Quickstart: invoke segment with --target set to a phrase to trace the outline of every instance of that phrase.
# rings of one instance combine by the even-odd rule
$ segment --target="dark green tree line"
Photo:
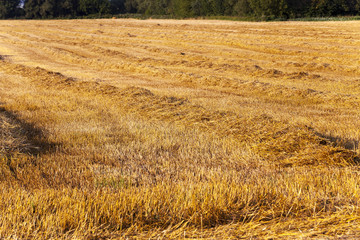
[[[13,18],[22,15],[27,18],[72,18],[91,15],[92,16],[98,17],[108,14],[135,13],[147,15],[162,15],[174,17],[220,16],[224,15],[229,16],[250,16],[260,19],[270,19],[279,18],[283,19],[299,17],[319,17],[349,15],[360,15],[360,0],[24,0],[0,0],[0,18]]]
[[[114,1],[114,4],[108,0],[26,0],[24,5],[25,17],[28,18],[47,18],[70,17],[74,17],[90,15],[99,15],[106,14],[111,12],[111,8],[122,8],[120,2],[122,1]],[[115,9],[114,13],[118,13]]]
[[[12,18],[18,15],[18,7],[20,3],[20,1],[18,0],[1,0],[0,3],[0,19]]]
[[[298,17],[317,16],[321,17],[325,16],[360,15],[360,0],[125,0],[125,11],[135,13],[155,15],[171,15],[179,17],[214,16],[252,16],[258,18],[291,18]]]

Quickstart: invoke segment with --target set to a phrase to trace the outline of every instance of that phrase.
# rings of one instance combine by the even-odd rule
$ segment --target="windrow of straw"
[[[15,73],[32,79],[35,84],[51,88],[65,89],[76,92],[85,92],[96,95],[107,95],[118,102],[124,112],[133,114],[147,120],[169,122],[185,126],[190,128],[195,127],[205,132],[213,132],[220,136],[233,136],[241,143],[251,146],[252,150],[265,160],[270,160],[282,166],[303,165],[344,165],[355,164],[360,158],[355,152],[339,147],[333,146],[330,141],[321,137],[309,127],[295,125],[275,120],[268,116],[264,115],[252,117],[238,115],[232,112],[210,111],[200,106],[194,105],[186,99],[157,95],[146,89],[135,87],[120,89],[109,85],[93,82],[79,81],[65,76],[59,73],[48,71],[39,67],[35,68],[3,61],[1,68],[10,73]]]
[[[14,35],[20,37],[19,41],[10,42],[13,44],[18,44],[24,47],[38,48],[57,59],[60,59],[71,64],[90,66],[98,71],[105,70],[111,72],[118,71],[149,75],[157,78],[176,79],[176,81],[167,81],[175,86],[182,87],[187,86],[191,88],[197,87],[207,89],[215,89],[220,87],[226,90],[227,93],[240,93],[243,95],[256,95],[269,101],[279,101],[283,103],[298,104],[308,104],[312,105],[321,104],[325,105],[330,104],[338,107],[345,106],[351,109],[358,109],[360,105],[360,99],[354,94],[348,93],[334,93],[331,91],[321,91],[307,87],[303,83],[299,86],[295,86],[283,83],[299,80],[307,85],[313,80],[313,82],[333,82],[333,79],[317,74],[312,73],[325,70],[324,69],[333,71],[342,69],[344,72],[355,74],[359,71],[357,67],[352,67],[347,70],[340,66],[333,67],[326,63],[300,63],[285,62],[283,67],[288,68],[288,66],[306,68],[306,71],[286,71],[266,66],[260,66],[247,61],[243,62],[228,63],[218,62],[208,57],[202,56],[191,56],[183,55],[181,60],[175,60],[171,61],[162,59],[152,58],[140,58],[131,54],[113,50],[105,50],[100,47],[94,47],[89,44],[75,42],[71,42],[67,39],[56,40],[56,42],[68,43],[70,45],[80,45],[82,50],[69,50],[57,47],[43,46],[39,47],[37,41],[27,34],[13,33]],[[166,68],[171,67],[189,69],[216,70],[216,72],[225,72],[233,73],[232,77],[228,76],[212,74],[195,73],[191,71],[173,71]],[[111,57],[115,57],[120,60],[115,62],[111,61],[106,61],[93,57],[99,55]],[[100,36],[98,36],[105,45],[110,44]],[[167,53],[173,57],[178,56],[178,53]],[[43,43],[47,43],[51,40],[41,39]],[[277,49],[273,49],[279,54],[284,52]],[[353,86],[354,90],[359,91],[359,86]],[[296,55],[296,52],[290,50],[289,54]],[[271,48],[260,48],[266,52]],[[114,45],[129,46],[123,43],[118,44]],[[256,48],[252,46],[250,50],[259,50]],[[26,38],[27,41],[22,42],[22,38]],[[246,74],[246,78],[238,77]],[[338,84],[345,84],[341,80]],[[81,40],[91,43],[90,40]],[[245,43],[245,49],[248,49]]]

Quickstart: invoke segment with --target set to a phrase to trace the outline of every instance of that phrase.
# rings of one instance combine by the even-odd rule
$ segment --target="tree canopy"
[[[319,17],[349,15],[360,15],[360,0],[0,0],[0,18],[4,19],[7,18],[24,17],[29,19],[36,18],[72,18],[91,15],[96,16],[101,16],[105,14],[137,13],[147,15],[162,15],[174,17],[218,16],[250,16],[261,19],[307,17]]]
[[[16,14],[17,8],[20,2],[17,0],[2,0],[0,3],[0,19],[4,19],[9,18],[16,16]]]

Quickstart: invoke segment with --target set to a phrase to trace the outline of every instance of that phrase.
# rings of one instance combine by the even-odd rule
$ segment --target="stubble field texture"
[[[360,149],[360,22],[287,22],[257,23],[208,20],[157,20],[110,19],[100,20],[0,21],[0,239],[286,239],[351,239],[360,236]]]

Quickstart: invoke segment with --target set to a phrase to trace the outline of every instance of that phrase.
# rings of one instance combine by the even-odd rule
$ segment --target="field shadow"
[[[0,61],[4,61],[10,59],[10,57],[13,55],[0,55]]]
[[[35,126],[34,124],[28,123],[22,120],[15,114],[6,110],[4,107],[0,107],[0,114],[1,118],[0,125],[0,137],[11,139],[7,141],[5,138],[5,146],[2,147],[5,152],[10,152],[14,151],[35,156],[51,153],[56,151],[60,147],[60,143],[48,142],[45,131]]]
[[[336,146],[342,147],[348,150],[356,151],[359,150],[359,140],[351,138],[342,138],[337,136],[333,136],[319,133],[317,133],[317,135],[323,138],[324,138]]]

